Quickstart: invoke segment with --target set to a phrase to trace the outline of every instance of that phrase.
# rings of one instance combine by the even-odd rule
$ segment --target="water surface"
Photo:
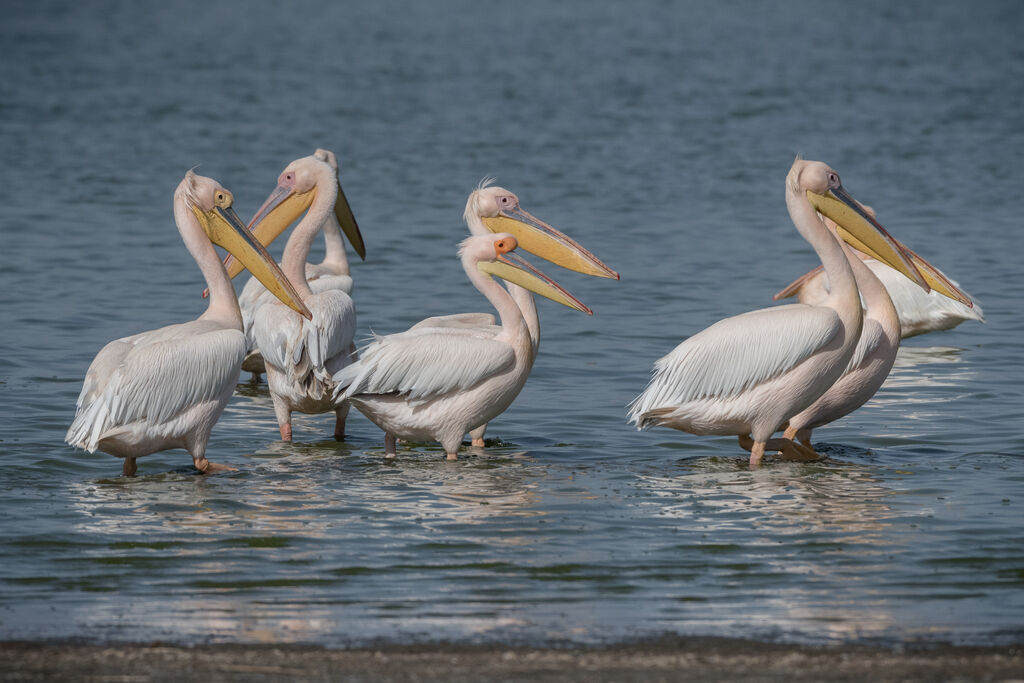
[[[445,0],[433,3],[251,4],[239,8],[198,3],[18,4],[0,25],[0,149],[4,149],[0,345],[0,637],[351,644],[371,639],[604,643],[662,633],[831,641],[1020,642],[1024,619],[1024,421],[1019,254],[1024,54],[1019,38],[1024,12],[1016,3],[871,3],[829,7],[816,3],[481,3]],[[486,308],[454,260],[465,196],[487,174],[520,195],[524,207],[579,239],[623,275],[619,283],[545,269],[596,310],[592,318],[542,302],[543,343],[532,377],[515,404],[491,426],[487,447],[448,464],[437,447],[418,446],[385,463],[380,430],[353,414],[346,444],[331,441],[333,416],[295,416],[296,443],[281,444],[266,388],[242,385],[213,433],[208,453],[239,472],[199,477],[182,450],[143,458],[136,479],[120,478],[120,461],[62,445],[85,370],[106,341],[199,315],[202,280],[173,227],[170,196],[185,171],[194,166],[230,187],[243,217],[258,207],[286,163],[320,146],[338,152],[345,189],[367,238],[368,260],[353,266],[361,335],[399,331],[427,315]],[[894,234],[952,275],[983,304],[988,321],[909,341],[880,394],[854,415],[815,433],[825,462],[748,468],[733,439],[631,429],[623,407],[644,387],[653,361],[716,319],[769,304],[771,294],[816,263],[786,217],[782,181],[795,154],[827,161]]]

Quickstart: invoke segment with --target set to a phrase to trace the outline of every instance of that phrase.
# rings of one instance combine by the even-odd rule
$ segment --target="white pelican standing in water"
[[[213,180],[188,171],[174,194],[174,216],[183,240],[203,274],[211,293],[207,310],[198,319],[115,340],[102,348],[88,369],[78,401],[76,416],[65,437],[68,444],[93,452],[98,449],[124,459],[123,472],[127,477],[136,473],[136,458],[163,450],[182,447],[191,454],[196,468],[205,473],[229,468],[209,462],[205,453],[209,435],[236,387],[246,347],[240,310],[230,281],[212,244],[218,244],[233,254],[278,297],[304,316],[310,315],[290,283],[266,251],[251,235],[232,210],[233,195]]]
[[[750,447],[750,464],[759,465],[767,448],[806,458],[810,453],[787,439],[768,439],[786,420],[808,407],[841,377],[854,351],[862,326],[862,312],[854,275],[840,245],[817,216],[818,212],[833,220],[881,258],[925,288],[925,280],[912,264],[910,255],[850,197],[841,184],[838,174],[823,163],[797,159],[786,178],[786,204],[795,227],[816,251],[833,286],[828,298],[820,307],[796,304],[758,310],[721,320],[681,343],[671,353],[657,361],[648,387],[630,405],[630,419],[640,429],[650,426],[666,426],[697,434],[737,435],[743,448]]]
[[[810,449],[812,430],[838,420],[864,405],[880,388],[889,374],[894,363],[901,341],[901,320],[887,287],[876,273],[883,269],[891,274],[890,280],[904,280],[898,287],[903,290],[916,289],[929,298],[938,297],[950,303],[945,310],[951,310],[954,305],[966,310],[971,310],[972,301],[968,296],[939,274],[938,270],[908,249],[914,264],[934,289],[926,295],[918,286],[879,261],[870,259],[878,268],[870,267],[863,254],[843,243],[843,248],[854,275],[863,306],[863,324],[860,337],[844,374],[821,396],[810,406],[789,419],[784,435],[789,440],[797,439]],[[840,230],[833,221],[825,218],[825,223],[834,234]],[[864,210],[874,218],[874,212],[865,205]]]
[[[325,257],[320,264],[305,263],[305,275],[311,290],[316,293],[336,289],[351,296],[353,285],[342,233],[346,236],[361,259],[365,260],[365,246],[357,224],[338,178],[338,196],[333,214],[326,217],[322,229],[325,245]],[[255,278],[249,278],[238,297],[249,350],[242,366],[243,371],[252,372],[253,379],[258,381],[261,374],[265,373],[265,364],[254,339],[252,328],[256,310],[277,299]],[[313,155],[331,166],[337,178],[339,167],[335,154],[329,150],[317,149]],[[227,261],[229,276],[235,277],[242,268],[229,257]]]
[[[396,438],[412,441],[432,440],[441,442],[449,460],[455,460],[464,434],[475,426],[484,424],[505,410],[519,393],[529,373],[533,344],[529,327],[516,300],[491,277],[496,276],[587,314],[592,311],[519,257],[509,253],[518,245],[511,233],[469,236],[460,246],[460,258],[469,280],[492,304],[500,316],[500,332],[454,327],[417,327],[402,333],[379,337],[365,348],[360,359],[334,375],[336,397],[349,401],[385,432],[386,457],[396,456]]]
[[[857,252],[886,289],[898,314],[903,339],[931,332],[952,329],[967,320],[985,321],[982,309],[965,293],[970,303],[965,303],[936,291],[926,292],[884,263],[861,253]],[[828,295],[828,280],[820,266],[802,276],[774,296],[775,301],[796,295],[799,302],[811,305],[819,305]],[[933,280],[942,281],[957,289],[957,282],[948,279],[938,268],[930,266],[931,272],[921,267],[922,259],[908,249],[914,258],[914,262],[932,285]]]
[[[306,279],[306,261],[315,235],[344,211],[350,214],[335,171],[325,159],[315,154],[292,161],[280,175],[276,187],[249,224],[254,237],[267,245],[301,214],[306,213],[288,238],[280,266],[312,314],[312,320],[304,320],[286,307],[271,301],[255,311],[252,324],[252,336],[264,359],[269,388],[282,440],[292,441],[291,412],[296,411],[308,414],[334,412],[336,416],[334,437],[343,441],[348,405],[333,400],[331,375],[352,362],[355,354],[353,339],[356,327],[355,305],[345,290],[328,287],[332,278],[321,278],[315,290]]]
[[[469,196],[464,213],[464,219],[472,235],[487,235],[497,233],[509,233],[515,237],[520,248],[567,269],[598,277],[619,279],[619,275],[573,239],[521,208],[519,198],[509,190],[496,186],[488,186],[489,180],[484,180]],[[426,327],[470,328],[496,336],[501,330],[491,313],[465,313],[427,318],[410,329]],[[528,376],[538,351],[540,339],[540,324],[535,302],[530,291],[513,283],[507,283],[508,291],[520,309],[530,332],[532,350],[526,359]],[[484,447],[483,438],[487,427],[486,423],[472,428],[470,434],[473,446]]]

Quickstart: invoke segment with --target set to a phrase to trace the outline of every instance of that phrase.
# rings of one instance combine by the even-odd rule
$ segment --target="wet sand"
[[[308,647],[263,645],[229,645],[186,647],[158,644],[93,645],[60,643],[0,643],[0,681],[236,681],[479,681],[586,681],[590,683],[609,681],[757,681],[793,683],[807,681],[1024,681],[1024,646],[986,647],[922,646],[891,648],[859,646],[817,647],[716,639],[684,639],[585,649],[507,648],[498,646],[427,645],[341,650]]]

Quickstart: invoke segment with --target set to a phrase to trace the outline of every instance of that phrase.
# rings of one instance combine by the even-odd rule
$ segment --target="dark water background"
[[[6,3],[0,26],[0,184],[5,194],[0,216],[0,637],[345,644],[387,640],[601,642],[668,632],[812,641],[929,640],[988,643],[1024,640],[1024,411],[1021,352],[1024,6],[1019,3],[479,2],[445,0],[426,3]],[[120,461],[62,445],[87,364],[106,341],[199,315],[201,278],[174,229],[170,202],[175,184],[192,165],[232,189],[243,217],[258,207],[286,163],[321,146],[338,152],[346,191],[364,231],[370,257],[353,267],[361,333],[399,331],[426,315],[483,308],[454,258],[465,196],[487,174],[518,194],[527,209],[573,235],[623,274],[619,283],[546,269],[597,311],[592,319],[542,302],[543,345],[531,379],[515,404],[491,426],[486,454],[447,464],[438,449],[423,447],[385,464],[381,432],[359,415],[350,419],[347,444],[330,441],[331,416],[296,416],[296,444],[280,443],[266,388],[241,387],[210,439],[210,458],[238,467],[238,473],[198,477],[181,450],[146,457],[136,479],[120,479]],[[796,153],[832,164],[893,233],[951,274],[983,304],[989,322],[912,340],[880,394],[856,414],[816,433],[828,461],[748,469],[733,439],[693,436],[666,430],[638,433],[624,422],[624,405],[644,387],[653,360],[716,319],[769,304],[771,294],[816,263],[784,211],[783,178]]]

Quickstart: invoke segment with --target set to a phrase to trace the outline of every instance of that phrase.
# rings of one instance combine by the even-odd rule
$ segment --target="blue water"
[[[1020,245],[1024,91],[1024,7],[1018,3],[525,2],[496,4],[443,0],[429,3],[20,3],[6,8],[0,28],[0,187],[0,288],[0,638],[360,644],[379,638],[390,641],[607,642],[666,633],[835,642],[857,640],[995,643],[1024,641],[1024,422]],[[296,416],[294,444],[280,443],[266,387],[241,386],[210,438],[210,458],[239,468],[235,473],[198,477],[183,450],[143,458],[136,479],[120,478],[121,461],[62,444],[86,367],[108,340],[198,316],[202,280],[173,227],[170,196],[185,171],[195,165],[230,188],[246,218],[269,193],[282,167],[318,146],[338,152],[345,190],[367,239],[368,261],[353,266],[361,336],[398,331],[427,315],[485,308],[454,260],[465,196],[487,174],[518,194],[525,208],[571,234],[622,274],[620,283],[546,269],[597,312],[592,318],[542,302],[543,342],[531,379],[513,406],[490,426],[488,447],[448,464],[437,447],[418,446],[385,463],[380,430],[354,413],[344,445],[332,441],[332,416]],[[879,396],[845,420],[815,432],[825,462],[748,467],[734,440],[660,430],[638,433],[625,423],[625,406],[645,385],[653,360],[720,317],[768,305],[771,294],[816,263],[786,216],[782,181],[796,153],[830,163],[891,232],[954,277],[983,304],[987,320],[909,341]]]

